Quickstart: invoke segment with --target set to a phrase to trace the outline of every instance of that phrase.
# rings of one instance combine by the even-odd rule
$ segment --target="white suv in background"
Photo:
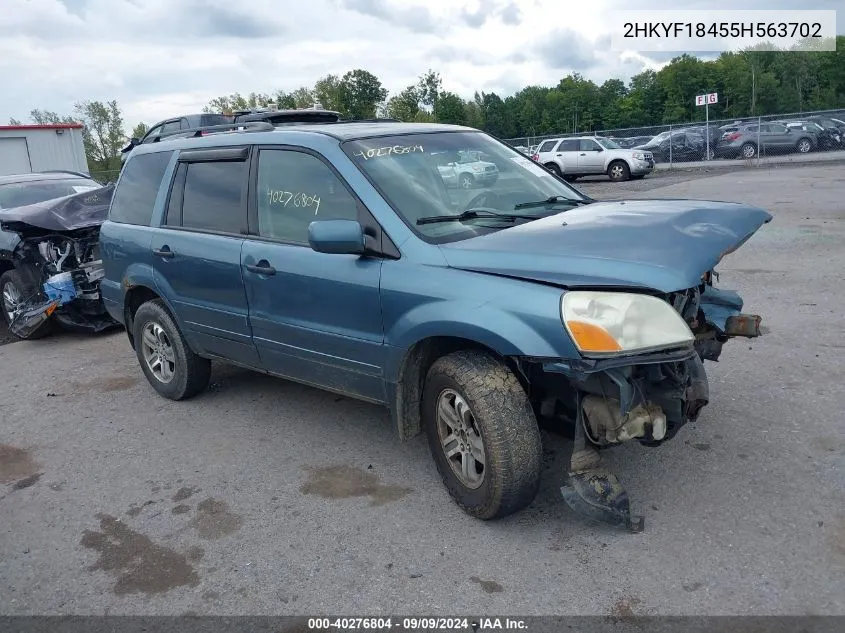
[[[571,181],[581,176],[606,174],[613,181],[623,181],[632,178],[640,178],[652,172],[654,168],[654,159],[651,152],[634,149],[624,149],[609,139],[595,136],[547,140],[541,143],[532,158],[559,176]]]

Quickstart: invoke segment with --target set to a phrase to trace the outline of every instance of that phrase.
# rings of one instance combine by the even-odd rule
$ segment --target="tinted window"
[[[162,126],[161,125],[151,128],[145,136],[143,140],[144,143],[150,142],[154,140],[161,134],[162,130]]]
[[[163,225],[180,226],[182,221],[181,214],[185,177],[187,169],[187,163],[180,163],[176,172],[169,196],[167,209]]]
[[[357,219],[357,204],[355,200],[328,166],[315,156],[301,152],[281,150],[262,150],[259,155],[257,201],[259,235],[297,243],[308,243],[308,227],[311,221],[333,219]]]
[[[601,149],[598,143],[591,139],[581,139],[579,142],[579,147],[581,151],[593,151]]]
[[[130,156],[121,175],[113,197],[109,215],[109,219],[114,222],[139,225],[149,225],[159,187],[173,151],[152,153]]]
[[[552,151],[557,141],[551,140],[553,141],[548,141],[544,142],[539,146],[538,153],[543,152],[547,152]]]
[[[198,121],[199,126],[226,125],[232,121],[233,117],[220,114],[205,114],[200,117],[199,123]]]
[[[165,123],[162,129],[162,134],[165,134],[179,131],[181,127],[180,121],[179,120]]]
[[[182,227],[228,233],[240,233],[243,226],[243,194],[247,178],[247,163],[243,161],[231,162],[201,162],[188,164],[184,187],[182,211]]]
[[[568,139],[561,142],[558,148],[558,151],[577,151],[578,147],[578,140]]]

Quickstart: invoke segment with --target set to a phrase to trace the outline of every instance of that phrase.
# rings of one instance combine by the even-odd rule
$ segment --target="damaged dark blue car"
[[[673,438],[686,423],[697,419],[710,397],[704,360],[715,361],[730,338],[760,336],[760,316],[744,313],[740,296],[716,286],[715,266],[772,218],[765,210],[734,203],[685,200],[595,201],[493,137],[465,127],[387,122],[339,122],[274,128],[264,122],[136,147],[121,175],[100,237],[103,299],[111,316],[124,324],[145,376],[160,395],[180,401],[206,388],[212,359],[224,361],[387,406],[402,440],[426,432],[435,463],[450,494],[467,513],[483,519],[501,517],[527,506],[537,494],[542,458],[539,420],[571,432],[574,442],[564,500],[583,515],[638,531],[643,519],[631,515],[628,496],[616,476],[601,465],[600,450],[629,440],[653,447]],[[479,158],[465,170],[474,176],[459,188],[448,188],[442,176],[469,154]]]

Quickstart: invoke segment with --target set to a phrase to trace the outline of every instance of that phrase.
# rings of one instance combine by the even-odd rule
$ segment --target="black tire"
[[[741,146],[739,154],[740,158],[749,159],[755,157],[757,153],[757,147],[752,143],[746,143]]]
[[[133,331],[136,355],[143,372],[151,385],[160,395],[172,400],[182,400],[192,397],[206,388],[209,382],[211,369],[211,360],[200,357],[191,350],[160,298],[146,302],[140,306],[134,316]],[[145,347],[144,336],[145,328],[156,325],[162,329],[173,352],[172,378],[166,382],[156,376],[145,357]]]
[[[800,153],[808,153],[812,150],[813,146],[811,139],[804,137],[800,138],[796,145],[796,151]]]
[[[618,182],[630,180],[630,169],[627,163],[621,160],[615,160],[609,164],[607,174],[611,181]]]
[[[559,166],[555,163],[551,162],[551,163],[544,164],[546,168],[557,176],[563,179],[563,173]]]
[[[422,398],[422,418],[433,457],[444,484],[455,502],[469,515],[486,520],[503,517],[518,511],[532,502],[538,492],[542,455],[542,448],[538,424],[527,396],[516,376],[503,364],[486,353],[475,351],[459,351],[438,359],[428,371]],[[456,393],[466,402],[472,413],[473,427],[482,440],[484,454],[483,479],[477,488],[468,487],[455,474],[443,447],[438,428],[437,406],[442,394],[446,399],[450,393]]]
[[[577,181],[578,177],[580,176],[572,175],[567,175],[563,177],[565,181],[571,183]]]
[[[17,296],[23,299],[30,297],[38,290],[28,284],[25,279],[18,270],[13,269],[5,272],[0,276],[0,310],[3,320],[7,327],[11,325],[9,317],[7,313],[7,307],[5,299],[7,286],[12,285],[17,291]],[[43,338],[50,335],[55,329],[56,325],[54,320],[51,315],[38,329],[26,336],[22,336],[10,331],[13,335],[22,340],[35,340]]]

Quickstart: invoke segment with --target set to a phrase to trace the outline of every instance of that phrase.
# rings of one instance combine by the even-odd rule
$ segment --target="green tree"
[[[20,126],[21,124],[21,122],[13,117],[11,117],[9,121],[9,125],[14,126]]]
[[[436,120],[437,112],[438,99],[442,89],[442,82],[440,74],[429,68],[419,79],[417,85],[417,92],[420,103],[428,107]]]
[[[419,94],[415,85],[407,87],[401,92],[388,100],[382,114],[388,118],[393,118],[407,122],[414,121],[417,115],[420,111],[420,101]]]
[[[141,139],[149,131],[149,127],[146,123],[140,122],[133,129],[130,138],[134,138]]]
[[[54,112],[45,110],[33,109],[30,113],[30,117],[34,124],[38,125],[59,124],[70,124],[79,122],[74,117],[70,116],[61,116]]]
[[[315,84],[313,92],[317,103],[329,110],[342,112],[344,107],[342,94],[343,90],[340,78],[336,75],[330,74],[319,79]]]
[[[346,73],[340,81],[340,99],[342,107],[341,111],[348,117],[354,119],[366,119],[375,118],[378,106],[387,98],[388,91],[382,87],[380,80],[370,72],[362,69],[356,69]]]
[[[455,93],[445,91],[440,93],[437,100],[437,111],[436,118],[437,122],[460,125],[465,125],[467,122],[467,114],[464,101]]]
[[[83,101],[75,104],[74,110],[83,126],[83,142],[90,172],[120,170],[120,156],[121,150],[125,143],[125,135],[122,116],[116,100],[112,100],[104,103],[99,101]]]

